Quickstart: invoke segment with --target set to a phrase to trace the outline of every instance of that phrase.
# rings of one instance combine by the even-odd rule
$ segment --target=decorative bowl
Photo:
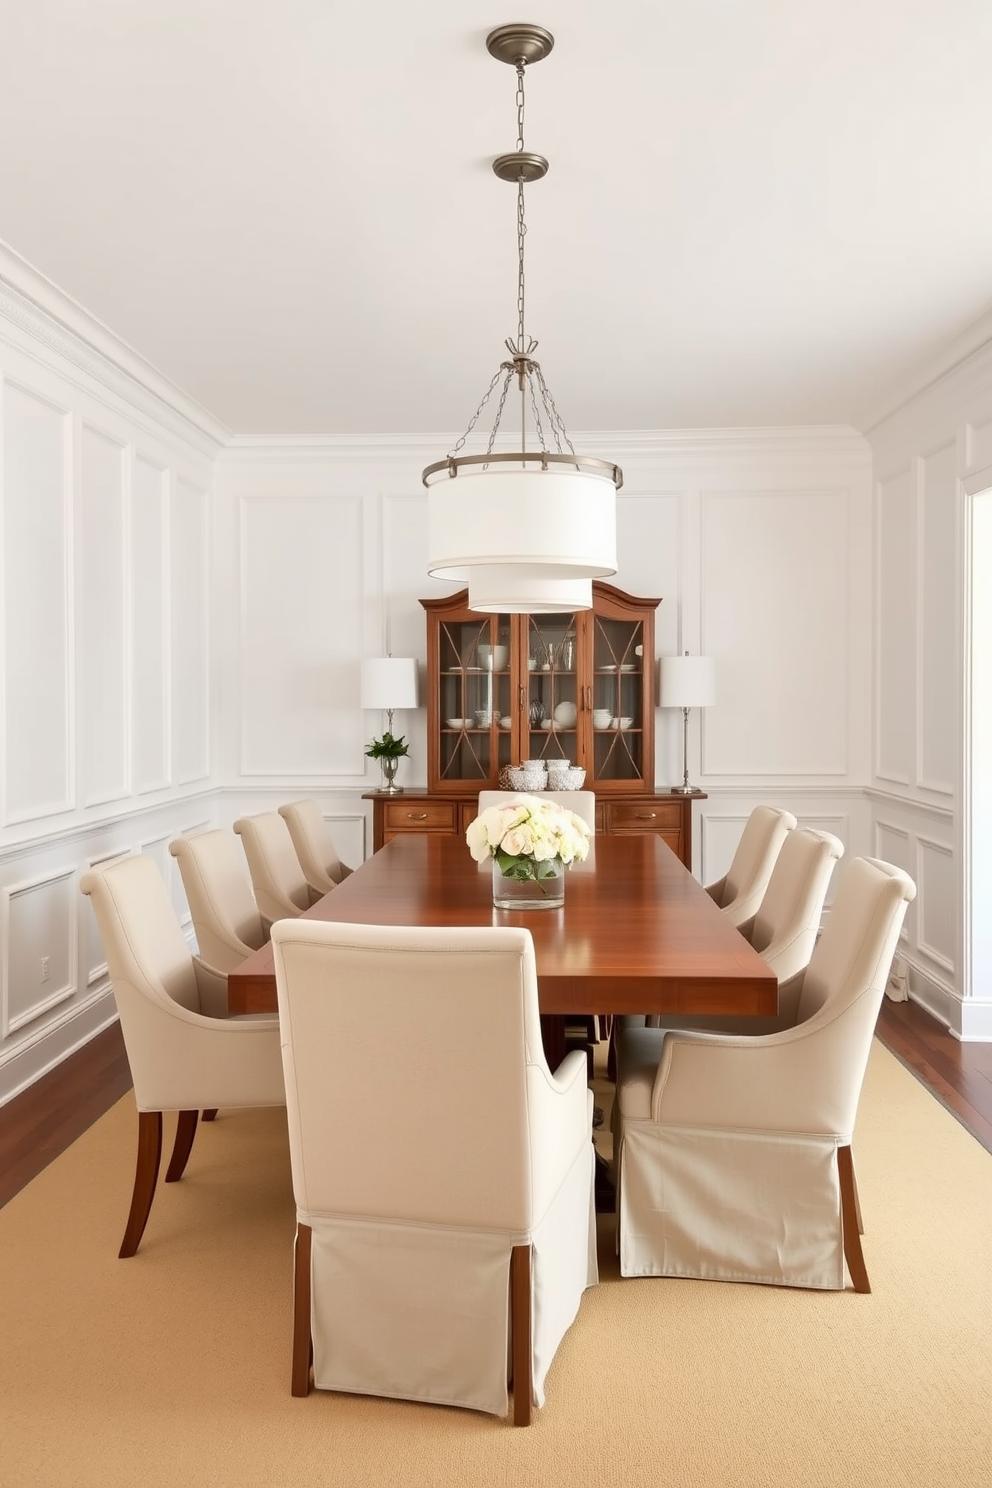
[[[580,790],[584,783],[586,775],[586,770],[581,767],[576,767],[572,766],[565,774],[561,788],[567,790]]]
[[[629,717],[616,717],[611,720],[610,726],[612,729],[625,730],[629,729],[633,722],[633,716]]]
[[[560,726],[566,728],[573,728],[576,722],[577,714],[576,704],[569,701],[562,701],[555,707],[553,716],[556,723]]]
[[[502,730],[510,730],[512,727],[512,718],[509,714],[499,719],[499,725]]]
[[[609,709],[594,709],[592,715],[594,728],[599,729],[608,729],[611,725],[613,716]]]
[[[454,729],[460,729],[464,727],[466,723],[466,720],[459,718],[449,718],[444,721],[447,728]]]
[[[509,651],[507,646],[503,645],[490,646],[480,644],[477,649],[482,667],[487,670],[500,671],[506,669],[508,663]]]
[[[475,717],[476,723],[479,728],[487,728],[491,726],[492,720],[492,711],[488,709],[479,709],[475,711]]]

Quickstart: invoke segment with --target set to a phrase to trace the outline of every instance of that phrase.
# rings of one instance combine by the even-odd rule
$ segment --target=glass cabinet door
[[[494,781],[499,768],[511,762],[511,642],[509,617],[446,618],[440,622],[439,634],[438,677],[439,740],[438,777],[443,783]]]
[[[593,734],[593,770],[596,781],[643,781],[645,774],[645,726],[646,704],[644,627],[642,620],[613,618],[595,613],[592,617],[593,632],[592,661],[593,669],[591,707]]]
[[[523,757],[533,759],[564,759],[573,764],[580,763],[579,730],[580,695],[578,677],[579,656],[575,614],[539,614],[523,617],[526,625],[521,661],[526,715],[522,725]]]

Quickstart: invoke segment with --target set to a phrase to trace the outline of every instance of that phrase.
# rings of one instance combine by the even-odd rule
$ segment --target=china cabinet
[[[525,760],[567,760],[586,771],[582,788],[596,793],[598,833],[658,832],[689,867],[691,860],[691,802],[702,797],[654,791],[654,720],[655,700],[654,619],[659,600],[632,596],[607,583],[593,583],[593,609],[572,614],[484,615],[468,610],[466,589],[443,599],[421,600],[427,617],[427,788],[389,797],[372,791],[374,849],[401,832],[461,833],[476,814],[478,791],[510,786],[505,771]]]

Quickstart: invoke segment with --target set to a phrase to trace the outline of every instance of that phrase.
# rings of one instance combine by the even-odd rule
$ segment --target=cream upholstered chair
[[[847,866],[825,928],[803,977],[795,1026],[776,1033],[754,1036],[631,1028],[622,1033],[618,1050],[617,1127],[618,1244],[621,1274],[684,1276],[823,1288],[843,1288],[845,1258],[856,1291],[870,1291],[859,1235],[859,1209],[851,1151],[853,1130],[876,1019],[905,912],[916,888],[905,872],[878,860],[858,857]]]
[[[563,807],[569,809],[583,820],[595,835],[595,793],[590,791],[552,791],[544,790],[528,791],[486,791],[479,792],[478,808],[479,812],[493,806],[506,806],[523,795],[530,795],[554,801]]]
[[[178,838],[170,842],[170,852],[177,860],[191,914],[200,957],[211,966],[225,975],[263,945],[266,935],[244,866],[244,860],[231,833],[218,829]]]
[[[241,838],[248,865],[257,904],[266,932],[277,919],[297,916],[310,906],[311,898],[308,885],[299,862],[287,824],[276,811],[241,818],[234,822],[233,829]]]
[[[277,923],[272,936],[286,1083],[297,1224],[292,1391],[308,1393],[311,1338],[314,1384],[319,1388],[455,1405],[506,1414],[508,1346],[512,1345],[515,1423],[528,1424],[532,1404],[543,1405],[545,1375],[561,1339],[578,1312],[583,1290],[597,1280],[593,1186],[592,1109],[583,1056],[570,1053],[552,1075],[541,1043],[533,943],[526,929],[387,927],[296,920]],[[349,1055],[328,1076],[328,1051],[344,1042]]]
[[[318,800],[307,799],[281,805],[278,810],[288,827],[297,857],[310,891],[311,901],[315,903],[354,871],[342,862],[338,854]]]
[[[135,1255],[151,1210],[161,1158],[163,1110],[179,1112],[175,1143],[165,1182],[181,1178],[193,1144],[199,1110],[226,1107],[275,1106],[285,1104],[277,1017],[226,1018],[226,980],[190,954],[164,881],[151,857],[136,854],[86,872],[81,879],[81,891],[90,897],[105,951],[132,1078],[138,1114],[138,1151],[131,1207],[119,1256]]]
[[[758,806],[752,810],[727,873],[719,880],[706,886],[706,890],[735,926],[740,926],[755,917],[767,886],[779,852],[788,832],[796,827],[796,818],[787,811],[765,806]]]
[[[653,1015],[647,1019],[649,1026],[669,1028],[696,1028],[752,1035],[776,1031],[796,1024],[803,973],[809,962],[820,927],[821,914],[835,863],[843,856],[844,846],[833,834],[798,827],[786,835],[756,916],[738,929],[774,971],[779,981],[779,1010],[776,1016],[766,1018]],[[623,1026],[635,1026],[628,1019]]]

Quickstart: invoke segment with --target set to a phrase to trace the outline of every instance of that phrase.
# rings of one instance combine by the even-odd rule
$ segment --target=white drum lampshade
[[[418,705],[418,665],[415,658],[387,657],[363,659],[361,666],[361,705],[363,709],[373,710],[378,709],[385,710],[391,714],[394,709],[415,709]]]
[[[468,586],[468,605],[471,610],[486,613],[571,613],[593,608],[592,579],[549,579],[530,569],[505,565],[479,565],[471,569]]]

